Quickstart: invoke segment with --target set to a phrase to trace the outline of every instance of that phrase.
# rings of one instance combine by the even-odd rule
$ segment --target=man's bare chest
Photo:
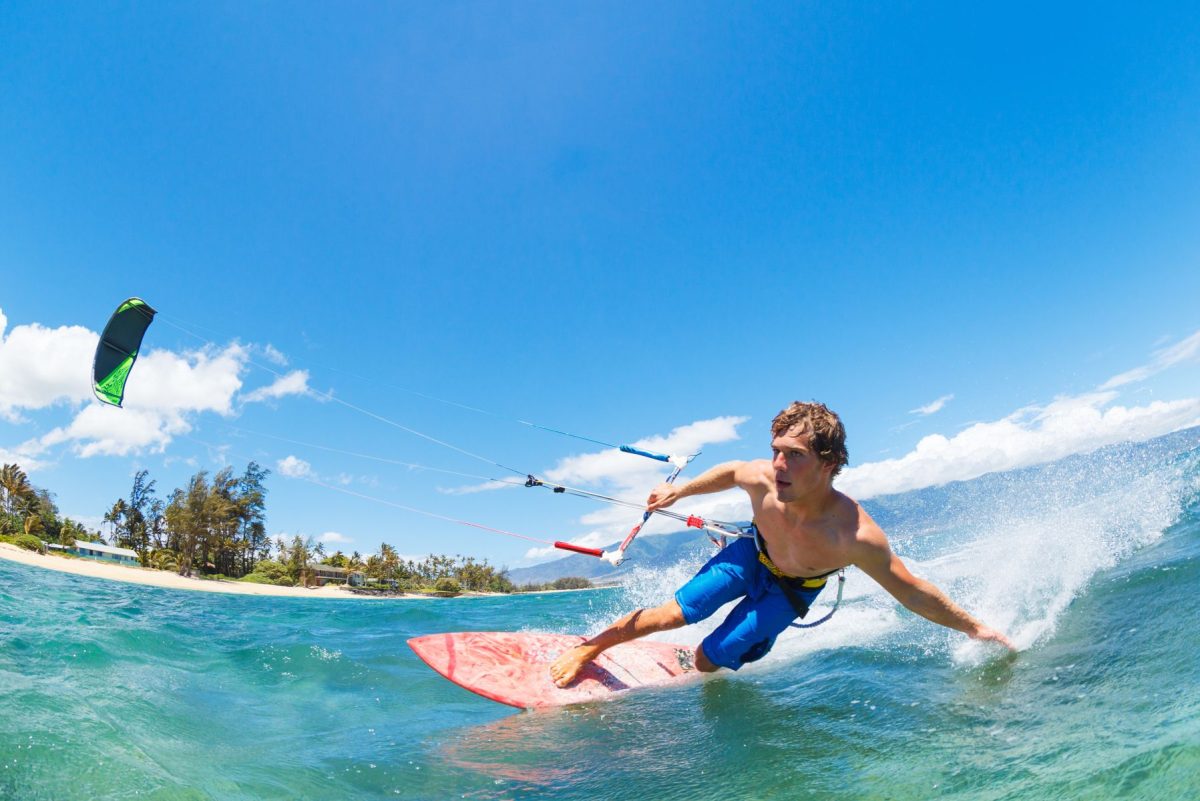
[[[848,550],[837,529],[827,524],[796,525],[771,514],[762,514],[756,517],[756,525],[772,561],[783,572],[796,576],[811,576],[818,575],[843,567],[849,563]]]

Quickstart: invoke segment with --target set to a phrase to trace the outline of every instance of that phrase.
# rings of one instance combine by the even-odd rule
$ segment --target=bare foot
[[[591,661],[599,654],[597,650],[584,644],[581,644],[562,653],[550,666],[550,674],[557,687],[564,687],[572,682],[587,663]]]

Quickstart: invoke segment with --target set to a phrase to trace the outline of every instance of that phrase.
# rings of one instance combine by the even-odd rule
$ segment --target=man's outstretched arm
[[[697,495],[713,493],[731,489],[738,486],[739,470],[744,470],[748,462],[734,461],[718,465],[712,468],[693,479],[682,484],[661,484],[652,491],[647,502],[647,510],[652,512],[670,506],[682,498]]]
[[[996,642],[1012,650],[1017,649],[1005,634],[982,623],[952,601],[936,586],[913,575],[893,552],[881,530],[869,534],[859,543],[854,563],[910,610],[933,622],[965,633],[973,639]]]

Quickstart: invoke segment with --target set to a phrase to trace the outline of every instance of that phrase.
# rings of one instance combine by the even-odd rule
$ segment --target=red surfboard
[[[452,682],[491,700],[521,708],[540,708],[602,700],[629,689],[677,683],[698,675],[694,668],[694,649],[662,642],[636,641],[615,646],[590,663],[568,687],[559,688],[551,680],[548,667],[562,652],[585,641],[582,636],[510,632],[463,632],[428,635],[408,640],[408,644],[425,663]]]

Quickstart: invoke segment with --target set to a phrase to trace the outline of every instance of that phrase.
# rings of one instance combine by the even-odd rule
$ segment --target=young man
[[[637,609],[588,641],[563,653],[550,667],[552,678],[559,687],[569,685],[585,664],[613,645],[703,620],[731,601],[742,598],[717,629],[705,638],[696,651],[696,669],[708,672],[724,667],[734,670],[765,655],[783,630],[798,617],[802,618],[829,576],[848,564],[857,566],[910,610],[936,623],[961,631],[976,640],[993,641],[1014,649],[1006,635],[981,623],[946,597],[937,587],[913,575],[891,550],[885,534],[858,503],[834,489],[831,482],[848,459],[841,419],[822,404],[796,402],[778,414],[772,423],[772,459],[721,464],[683,485],[661,484],[649,496],[647,508],[652,511],[668,507],[682,498],[740,487],[750,496],[756,537],[740,539],[718,552],[670,601],[654,609]]]

